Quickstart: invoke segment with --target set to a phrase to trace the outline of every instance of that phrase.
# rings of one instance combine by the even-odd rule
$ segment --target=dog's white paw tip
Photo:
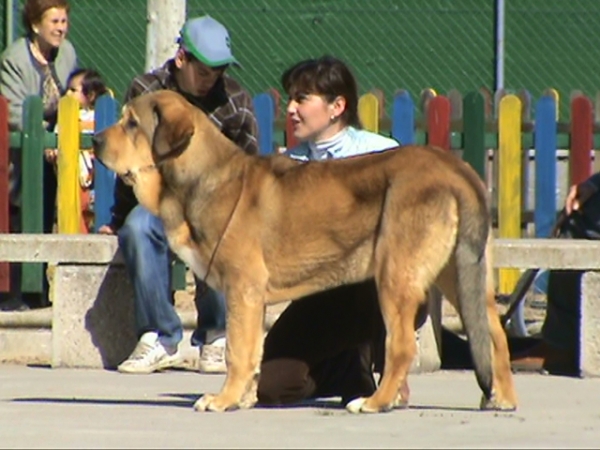
[[[357,414],[362,412],[362,408],[367,398],[363,397],[359,397],[351,401],[346,405],[346,409],[351,413]]]
[[[194,403],[194,410],[198,412],[201,412],[209,410],[210,405],[212,397],[213,396],[209,396],[205,395],[201,397]]]

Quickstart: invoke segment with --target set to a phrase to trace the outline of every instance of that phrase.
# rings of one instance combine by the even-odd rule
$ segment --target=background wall
[[[442,94],[453,88],[464,93],[481,87],[494,88],[495,2],[478,0],[299,0],[187,0],[188,17],[208,13],[230,28],[234,52],[244,67],[230,71],[254,94],[279,85],[279,76],[286,67],[299,59],[329,53],[344,59],[352,66],[358,78],[362,93],[376,86],[384,91],[389,104],[395,89],[407,89],[415,98],[423,88],[432,87]],[[567,117],[570,91],[578,89],[593,98],[600,89],[600,0],[506,0],[505,55],[505,87],[510,90],[526,89],[537,99],[546,87],[559,90],[561,117]],[[130,80],[144,69],[146,26],[146,0],[72,0],[70,39],[76,46],[82,65],[97,67],[121,99]],[[0,6],[1,17],[6,17],[6,2]],[[5,28],[0,31],[0,42],[5,42]]]

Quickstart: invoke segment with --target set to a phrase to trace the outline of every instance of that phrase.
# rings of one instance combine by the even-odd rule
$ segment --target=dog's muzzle
[[[155,170],[157,169],[156,165],[152,164],[151,165],[143,166],[138,168],[130,169],[123,173],[117,173],[117,177],[118,175],[127,185],[133,186],[136,182],[138,174]]]

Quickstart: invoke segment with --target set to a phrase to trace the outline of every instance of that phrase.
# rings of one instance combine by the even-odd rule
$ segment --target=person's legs
[[[225,352],[226,302],[223,294],[210,288],[207,284],[195,277],[196,290],[194,299],[197,311],[197,327],[192,336],[191,341],[192,345],[200,347],[200,355],[199,368],[201,372],[208,373],[226,373]]]
[[[580,316],[579,309],[579,301],[581,294],[580,284],[582,275],[582,271],[567,270],[563,271],[551,271],[548,282],[548,294],[547,311],[542,330],[543,337],[546,342],[553,347],[564,350],[575,350],[578,344],[578,327]]]
[[[199,346],[209,343],[210,337],[207,341],[207,332],[214,330],[224,333],[226,322],[226,302],[223,294],[210,288],[207,284],[195,277],[194,276],[196,287],[194,300],[197,311],[197,327],[192,336],[192,345]]]
[[[547,305],[546,314],[542,328],[542,341],[526,351],[517,353],[511,357],[512,367],[517,370],[537,371],[543,369],[555,373],[576,375],[578,371],[578,354],[581,288],[582,271],[566,270],[552,270],[549,275],[547,290]],[[584,204],[581,211],[573,213],[563,225],[560,231],[560,238],[567,239],[600,239],[600,194],[595,194]]]
[[[168,245],[162,222],[139,204],[129,214],[123,226],[118,233],[119,242],[133,286],[136,329],[140,342],[129,359],[119,366],[119,370],[138,373],[149,372],[174,365],[179,359],[177,347],[183,336],[182,324],[171,301],[170,276],[170,257]]]
[[[259,404],[285,404],[319,396],[341,396],[347,401],[357,396],[369,395],[376,389],[372,373],[371,342],[378,334],[382,322],[373,280],[358,284],[344,286],[309,296],[290,304],[273,325],[265,340],[258,390]]]

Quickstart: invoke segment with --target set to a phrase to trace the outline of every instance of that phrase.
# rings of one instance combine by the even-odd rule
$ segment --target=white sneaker
[[[181,357],[177,348],[173,349],[164,347],[158,339],[158,334],[155,332],[148,332],[143,334],[131,355],[122,363],[118,366],[117,370],[122,373],[139,374],[148,374],[178,365],[181,361]]]
[[[226,373],[227,371],[225,359],[225,355],[226,341],[225,337],[216,337],[210,344],[206,344],[200,347],[199,371],[203,373]]]

